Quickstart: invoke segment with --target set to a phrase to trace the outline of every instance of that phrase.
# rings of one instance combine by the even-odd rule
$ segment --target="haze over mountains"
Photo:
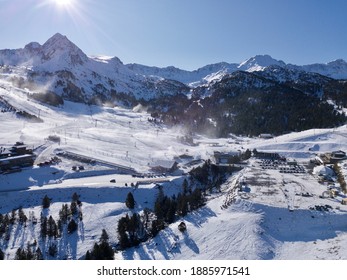
[[[316,64],[300,66],[289,64],[266,55],[258,55],[240,63],[230,63],[222,62],[208,65],[193,71],[179,69],[172,66],[163,68],[132,64],[124,64],[116,57],[88,56],[65,36],[57,33],[42,45],[34,42],[28,44],[22,49],[0,51],[0,78],[20,88],[48,95],[37,97],[42,101],[46,100],[50,105],[60,105],[65,100],[93,104],[112,104],[130,108],[140,103],[166,123],[187,125],[194,131],[215,130],[214,134],[222,136],[228,133],[254,134],[269,131],[280,133],[291,131],[298,131],[315,127],[323,128],[341,125],[345,120],[337,106],[347,107],[347,83],[342,79],[347,79],[347,63],[341,59],[325,64]],[[306,112],[309,106],[321,117],[311,119]],[[245,129],[247,122],[256,125]],[[195,104],[205,104],[202,109]],[[307,108],[301,110],[299,104]],[[191,126],[192,120],[196,125]]]
[[[245,71],[249,72],[262,71],[273,65],[286,69],[318,73],[334,79],[347,79],[347,64],[344,60],[340,59],[325,64],[319,63],[301,66],[288,64],[280,60],[277,60],[268,55],[257,55],[240,63],[231,63],[223,62],[210,64],[193,71],[184,70],[171,66],[163,68],[136,64],[123,64],[118,57],[88,56],[65,36],[57,33],[42,45],[38,43],[34,42],[28,44],[22,49],[0,51],[0,65],[27,67],[27,69],[36,72],[43,72],[70,71],[77,74],[92,72],[99,75],[115,80],[117,82],[114,87],[120,91],[131,90],[136,83],[145,83],[149,81],[155,84],[160,79],[175,80],[188,85],[198,85],[205,84],[219,78],[228,73],[232,73],[236,71]]]

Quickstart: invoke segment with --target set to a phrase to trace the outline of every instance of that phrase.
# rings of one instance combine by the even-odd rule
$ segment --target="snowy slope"
[[[318,64],[305,65],[301,68],[304,70],[308,72],[313,72],[321,74],[332,78],[339,79],[346,79],[347,75],[347,62],[341,59],[337,59],[337,60],[323,64],[316,63]]]
[[[230,176],[220,192],[209,194],[206,206],[180,219],[151,239],[137,247],[115,254],[116,259],[346,259],[347,234],[346,217],[347,206],[341,205],[342,195],[330,200],[318,198],[327,189],[327,185],[319,183],[317,177],[309,169],[303,174],[285,174],[275,170],[264,170],[257,160],[251,159],[243,170]],[[277,152],[306,166],[309,160],[320,153],[341,149],[347,151],[346,126],[335,129],[314,129],[297,133],[292,133],[268,139],[234,137],[226,139],[209,139],[202,136],[194,136],[195,147],[179,142],[179,137],[184,136],[184,132],[147,122],[148,114],[120,108],[110,108],[67,102],[61,108],[45,106],[33,100],[27,100],[25,92],[6,83],[1,83],[0,94],[13,106],[35,115],[39,114],[44,123],[31,123],[17,117],[11,112],[0,113],[1,146],[9,146],[20,140],[32,147],[39,147],[37,162],[48,160],[60,151],[68,151],[131,168],[139,172],[151,173],[148,163],[163,160],[169,161],[182,154],[189,154],[192,160],[211,159],[214,151],[224,152],[249,149]],[[53,202],[46,214],[58,219],[58,213],[64,203],[69,203],[74,192],[78,193],[82,202],[83,220],[79,224],[78,231],[72,234],[64,233],[63,237],[55,241],[59,246],[58,259],[80,259],[97,242],[104,227],[108,231],[112,245],[118,242],[116,227],[118,220],[127,213],[132,214],[124,205],[125,197],[130,190],[137,201],[135,211],[141,211],[146,207],[152,207],[157,194],[156,181],[163,185],[165,194],[172,195],[180,191],[183,178],[182,173],[189,171],[190,166],[179,160],[180,171],[170,176],[162,176],[138,178],[125,174],[119,174],[107,165],[90,165],[69,159],[64,159],[61,163],[40,168],[35,166],[14,174],[0,175],[0,213],[5,214],[21,206],[27,215],[31,212],[35,217],[40,218],[42,197],[47,194]],[[15,222],[11,230],[11,236],[8,242],[1,240],[0,246],[9,259],[13,259],[17,249],[37,240],[48,258],[46,251],[52,240],[42,241],[39,237],[40,226],[29,224],[26,228]],[[327,204],[333,208],[330,212],[324,212],[309,209],[314,206]],[[61,136],[61,144],[45,141],[48,135]],[[181,221],[185,221],[188,231],[183,234],[176,228]],[[85,168],[84,172],[74,172],[71,168],[83,164]],[[248,187],[240,192],[236,187],[240,181]],[[130,188],[131,183],[142,182],[137,189]],[[302,195],[309,192],[309,198]]]
[[[276,152],[304,166],[304,174],[281,173],[274,169],[263,169],[260,162],[252,158],[243,170],[232,174],[219,192],[209,194],[205,206],[170,225],[157,236],[136,247],[116,254],[115,259],[346,259],[347,237],[346,214],[347,206],[341,204],[344,194],[340,192],[336,198],[319,198],[332,183],[319,183],[319,179],[309,165],[309,160],[322,153],[338,150],[347,151],[347,131],[345,126],[333,129],[316,129],[283,135],[270,139],[251,138],[232,136],[226,139],[210,139],[203,136],[194,135],[194,146],[180,141],[186,134],[182,128],[171,128],[148,121],[150,115],[136,108],[131,109],[115,106],[106,107],[66,101],[59,107],[52,107],[28,98],[27,93],[31,94],[40,89],[53,89],[63,95],[68,82],[73,83],[84,89],[84,94],[90,97],[104,89],[134,94],[138,98],[151,98],[155,96],[188,91],[179,81],[193,86],[222,79],[225,74],[237,70],[270,72],[275,71],[278,75],[278,81],[301,79],[306,72],[297,70],[267,56],[257,56],[240,64],[223,63],[210,65],[191,72],[169,67],[164,69],[135,65],[124,65],[118,58],[98,57],[88,57],[64,36],[57,34],[44,44],[30,43],[24,49],[0,51],[0,64],[7,64],[0,69],[0,97],[17,110],[24,111],[41,119],[42,123],[34,123],[19,117],[10,109],[0,113],[1,147],[8,147],[21,140],[38,154],[33,168],[25,168],[20,173],[0,174],[0,215],[22,207],[25,213],[39,218],[42,211],[41,202],[44,195],[48,195],[52,200],[52,206],[43,213],[48,218],[51,214],[57,221],[62,204],[70,203],[72,194],[77,191],[82,202],[83,220],[79,222],[77,233],[70,234],[66,232],[57,240],[40,240],[40,224],[30,224],[26,227],[17,223],[11,226],[9,240],[0,239],[0,247],[8,259],[13,259],[17,249],[38,242],[48,260],[48,246],[54,241],[59,247],[56,259],[80,259],[98,240],[103,228],[107,230],[111,244],[116,245],[118,241],[116,228],[118,220],[126,214],[132,213],[124,204],[127,193],[132,192],[136,201],[135,211],[139,212],[148,207],[152,208],[158,192],[157,183],[163,185],[164,193],[170,196],[179,194],[186,173],[194,166],[201,164],[201,160],[213,159],[214,151],[224,152],[252,150]],[[97,164],[88,164],[75,159],[61,156],[62,162],[39,167],[35,165],[47,161],[63,152],[72,153],[97,160]],[[153,174],[152,166],[159,162],[170,162],[177,161],[179,170],[172,174]],[[310,69],[315,72],[323,71],[328,76],[343,75],[344,61],[338,61],[325,68],[316,65]],[[31,78],[35,85],[35,90],[12,83],[15,77]],[[330,205],[331,211],[318,211],[313,208],[318,205]],[[182,234],[177,227],[182,220],[187,224],[187,232]],[[46,140],[50,134],[61,138],[60,144]],[[342,171],[347,175],[347,163],[341,162]],[[77,172],[72,169],[77,166],[84,169]],[[134,173],[145,174],[135,178]],[[330,79],[317,75],[317,79]],[[241,182],[244,188],[237,189]],[[117,167],[123,167],[121,173]]]
[[[71,100],[87,101],[96,98],[112,100],[112,93],[125,93],[129,95],[134,96],[138,99],[149,99],[158,96],[176,94],[188,89],[183,85],[177,82],[165,81],[163,78],[147,77],[138,74],[129,69],[116,57],[112,58],[98,57],[89,57],[65,36],[57,33],[41,46],[39,43],[30,43],[22,49],[12,50],[0,50],[0,64],[10,68],[5,70],[7,79],[20,78],[24,78],[28,83],[33,84],[39,89],[51,90]]]
[[[4,65],[26,67],[36,71],[42,71],[53,72],[59,70],[69,69],[76,66],[85,64],[88,60],[88,57],[75,45],[64,36],[58,33],[45,42],[42,46],[38,43],[34,42],[27,44],[23,49],[11,50],[4,50],[0,51],[0,64]]]
[[[275,59],[268,55],[258,55],[256,56],[251,58],[239,64],[238,69],[241,70],[250,72],[257,71],[261,71],[265,69],[265,68],[269,66],[276,65],[281,67],[285,67],[286,65],[283,61],[279,61]]]
[[[177,228],[181,220],[177,222],[159,234],[159,236],[137,248],[117,255],[118,258],[135,259],[188,259],[193,260],[212,259],[284,259],[288,260],[293,259],[346,259],[347,227],[344,222],[346,218],[346,207],[340,205],[339,200],[322,200],[318,197],[327,187],[319,185],[316,178],[310,175],[304,175],[294,176],[290,174],[281,175],[275,171],[261,171],[257,163],[253,162],[254,167],[248,168],[231,178],[222,190],[223,195],[216,195],[212,196],[205,207],[187,216],[184,220],[187,225],[187,232],[182,234]],[[235,201],[226,208],[222,207],[225,203],[233,189],[233,182],[238,178],[247,184],[250,192],[239,192]],[[329,212],[310,210],[310,206],[330,204],[333,210]],[[310,193],[311,197],[300,196],[304,193]],[[287,207],[293,207],[294,211],[289,211]]]

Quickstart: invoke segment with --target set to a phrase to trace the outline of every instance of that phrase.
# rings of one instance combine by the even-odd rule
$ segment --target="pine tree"
[[[74,219],[71,219],[71,220],[68,225],[68,228],[67,229],[69,234],[70,234],[76,231],[78,227],[78,226]]]
[[[177,198],[177,214],[182,217],[187,215],[188,211],[188,201],[187,196],[179,194]]]
[[[175,220],[175,216],[177,208],[177,204],[175,200],[173,199],[169,199],[168,202],[169,203],[168,210],[166,214],[165,221],[170,224],[174,222]]]
[[[21,206],[18,211],[18,215],[19,223],[22,224],[26,224],[26,222],[28,219],[23,210]]]
[[[58,246],[54,243],[50,245],[48,249],[48,252],[51,257],[55,257],[58,251],[57,247]]]
[[[48,222],[47,217],[43,217],[42,215],[41,220],[41,230],[40,228],[41,237],[45,238],[47,235],[47,225],[48,227],[47,222]]]
[[[79,195],[75,192],[72,196],[72,201],[74,202],[78,202],[79,198]]]
[[[129,234],[129,238],[130,240],[131,246],[137,245],[139,244],[138,231],[140,227],[140,223],[141,223],[139,216],[137,213],[134,213],[130,219],[127,230]]]
[[[122,249],[124,249],[130,247],[130,242],[127,234],[127,230],[129,221],[129,218],[127,214],[126,217],[122,217],[118,222],[117,230],[118,232],[119,247]]]
[[[252,152],[248,149],[241,155],[241,159],[243,160],[247,160],[252,156]]]
[[[158,187],[158,194],[156,200],[157,201],[161,203],[163,202],[165,197],[164,193],[163,188],[161,185],[157,185]]]
[[[182,192],[185,196],[188,192],[188,182],[186,178],[185,178],[182,184]]]
[[[108,242],[109,238],[107,231],[104,229],[102,229],[102,233],[100,239],[101,244],[103,242]]]
[[[5,256],[4,252],[0,249],[0,260],[4,260]]]
[[[49,208],[51,203],[51,199],[46,195],[45,195],[42,201],[42,205],[43,209],[45,209]]]
[[[190,210],[192,211],[197,209],[203,206],[204,204],[204,198],[200,189],[198,188],[197,187],[189,197],[188,200],[189,200]]]
[[[20,248],[18,248],[15,255],[15,260],[26,260],[25,252],[24,249]]]
[[[102,255],[99,244],[98,243],[94,243],[93,250],[92,248],[91,254],[91,258],[95,260],[101,260],[102,256]]]
[[[47,222],[47,235],[50,237],[57,237],[58,235],[58,227],[55,221],[52,216],[50,216]]]
[[[129,192],[126,198],[126,199],[125,203],[128,208],[130,209],[134,209],[135,205],[135,201],[132,193],[130,192]]]
[[[63,221],[62,223],[61,219],[58,219],[57,224],[57,237],[61,237],[62,236],[63,228]]]
[[[10,233],[11,235],[10,227],[11,221],[10,223],[10,218],[8,213],[6,213],[3,220],[3,232],[5,235],[5,240],[8,241],[10,240]]]
[[[73,201],[72,201],[70,205],[70,210],[72,215],[76,215],[78,212],[77,202]]]
[[[16,210],[13,209],[11,212],[10,221],[11,224],[14,224],[16,220]]]
[[[26,250],[22,248],[18,248],[15,255],[15,260],[33,260],[35,257],[28,243]]]
[[[68,220],[71,216],[71,211],[69,207],[68,208],[68,204],[64,204],[63,203],[62,208],[59,212],[59,216],[61,221],[63,224],[67,223]]]
[[[154,237],[162,230],[166,227],[165,226],[162,220],[154,220],[152,221],[151,230],[151,236]]]
[[[162,220],[164,217],[164,213],[162,205],[162,203],[157,200],[156,201],[154,207],[154,212],[157,218],[157,219]]]
[[[114,258],[114,251],[111,246],[110,246],[108,242],[102,242],[99,246],[101,254],[101,260],[113,260]]]
[[[43,255],[41,250],[39,246],[36,250],[34,258],[37,260],[43,260]]]
[[[34,255],[30,247],[30,245],[28,242],[27,247],[25,251],[25,255],[27,256],[25,256],[26,260],[32,260],[34,259]]]
[[[154,208],[154,212],[157,217],[157,219],[161,220],[165,218],[167,210],[167,206],[165,202],[166,202],[168,198],[164,195],[163,189],[162,186],[158,186],[158,193],[157,197],[155,201]]]
[[[88,250],[85,257],[85,260],[92,260],[92,257],[90,251]]]
[[[3,234],[6,234],[7,235],[9,228],[10,223],[10,219],[8,214],[7,212],[4,216],[0,214],[0,236],[1,238]]]
[[[85,257],[86,260],[113,260],[114,258],[114,251],[108,242],[109,237],[105,229],[103,229],[102,232],[99,242],[100,243],[95,243],[92,250],[90,251],[88,250]]]

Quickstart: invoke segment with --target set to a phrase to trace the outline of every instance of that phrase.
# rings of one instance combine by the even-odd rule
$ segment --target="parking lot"
[[[302,173],[306,173],[306,170],[304,166],[300,165],[295,162],[289,162],[282,160],[278,160],[262,159],[264,160],[260,160],[259,164],[262,169],[267,170],[277,170],[281,173],[294,173],[298,174]]]

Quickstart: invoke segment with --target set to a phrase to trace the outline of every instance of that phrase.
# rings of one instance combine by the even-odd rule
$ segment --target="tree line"
[[[158,193],[152,210],[147,208],[141,213],[132,213],[132,215],[127,214],[119,220],[117,227],[118,241],[117,247],[120,251],[131,247],[136,246],[145,241],[156,236],[160,231],[164,229],[170,224],[175,222],[180,218],[185,216],[189,213],[198,209],[205,205],[206,201],[206,196],[208,192],[219,191],[221,186],[225,180],[225,173],[220,171],[209,159],[201,166],[192,169],[189,174],[189,181],[185,178],[182,183],[181,190],[178,194],[170,197],[164,194],[163,187],[157,184]],[[133,194],[129,191],[125,203],[129,209],[134,209],[135,201]]]
[[[70,204],[63,204],[60,211],[58,220],[55,220],[52,215],[47,216],[44,209],[49,209],[52,200],[46,195],[43,197],[41,205],[42,209],[39,220],[36,218],[33,211],[29,211],[29,218],[22,208],[14,209],[9,213],[0,214],[0,239],[2,246],[0,249],[0,259],[4,259],[5,255],[3,249],[7,248],[14,226],[20,227],[35,226],[38,222],[40,226],[40,235],[38,238],[39,242],[35,239],[33,243],[28,242],[25,248],[23,247],[18,248],[15,255],[15,260],[39,260],[43,259],[46,253],[55,259],[58,251],[56,240],[63,237],[66,234],[73,234],[78,228],[78,223],[83,220],[82,207],[81,209],[82,203],[79,199],[79,195],[75,192],[72,196]],[[48,242],[47,251],[42,253],[39,243],[45,243],[46,238]]]
[[[194,89],[191,97],[179,95],[168,97],[164,100],[160,99],[154,100],[147,104],[152,115],[158,122],[163,122],[168,125],[182,125],[192,133],[200,133],[218,137],[226,137],[230,134],[256,136],[265,133],[271,133],[275,135],[314,128],[327,128],[334,127],[344,124],[347,118],[340,109],[346,104],[346,85],[337,82],[324,86],[324,96],[317,96],[317,89],[320,85],[311,87],[305,86],[300,86],[294,82],[281,83],[275,82],[251,73],[242,72],[224,78],[220,81],[210,85],[208,89],[203,87]],[[331,104],[331,100],[335,101],[339,108]]]

